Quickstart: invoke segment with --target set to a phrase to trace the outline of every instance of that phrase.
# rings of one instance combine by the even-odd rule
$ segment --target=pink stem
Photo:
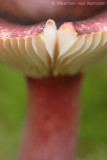
[[[28,113],[27,117],[27,121],[24,133],[24,138],[22,143],[21,152],[18,160],[71,160],[74,158],[77,138],[78,123],[79,111],[79,97],[81,80],[82,76],[80,74],[72,77],[63,77],[39,79],[28,79],[29,103]]]

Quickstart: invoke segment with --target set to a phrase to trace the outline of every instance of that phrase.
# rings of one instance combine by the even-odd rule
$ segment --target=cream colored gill
[[[5,37],[0,37],[0,62],[9,66],[23,73],[27,76],[40,78],[42,77],[46,77],[51,75],[55,76],[62,75],[72,75],[77,73],[86,71],[90,68],[99,63],[103,61],[107,58],[107,30],[103,30],[99,32],[95,32],[90,34],[86,34],[79,36],[77,34],[72,24],[73,23],[68,23],[64,24],[57,30],[55,23],[53,20],[48,20],[45,26],[44,30],[36,35],[25,37],[17,37],[13,38]]]

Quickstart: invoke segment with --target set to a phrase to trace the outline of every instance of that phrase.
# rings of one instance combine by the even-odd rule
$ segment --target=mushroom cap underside
[[[40,78],[42,77],[64,75],[73,75],[79,73],[84,72],[98,63],[106,59],[107,55],[107,10],[106,12],[93,19],[83,21],[75,22],[69,22],[65,23],[57,30],[56,25],[53,20],[49,20],[46,22],[36,25],[25,26],[21,25],[12,24],[1,19],[0,22],[0,62],[9,66],[25,74],[26,76]]]

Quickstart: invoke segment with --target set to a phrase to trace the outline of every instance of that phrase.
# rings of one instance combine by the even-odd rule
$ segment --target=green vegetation
[[[96,69],[90,71],[85,75],[82,90],[81,114],[81,118],[79,136],[79,141],[77,159],[75,160],[107,160],[107,151],[106,153],[107,147],[107,63],[102,65]],[[7,68],[2,65],[0,65],[0,160],[15,160],[16,154],[17,156],[17,151],[20,141],[21,130],[23,126],[26,106],[26,98],[27,96],[25,79],[24,78],[21,74],[17,73],[11,69]]]

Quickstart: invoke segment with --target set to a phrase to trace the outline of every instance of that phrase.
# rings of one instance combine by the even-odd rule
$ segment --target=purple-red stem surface
[[[80,96],[80,90],[82,75],[78,74],[78,75],[71,77],[59,77],[55,78],[53,77],[41,79],[35,79],[29,78],[27,79],[28,85],[28,94],[29,98],[27,114],[27,122],[26,122],[24,134],[20,153],[18,160],[73,160],[75,153],[77,139],[78,127],[79,114]]]

